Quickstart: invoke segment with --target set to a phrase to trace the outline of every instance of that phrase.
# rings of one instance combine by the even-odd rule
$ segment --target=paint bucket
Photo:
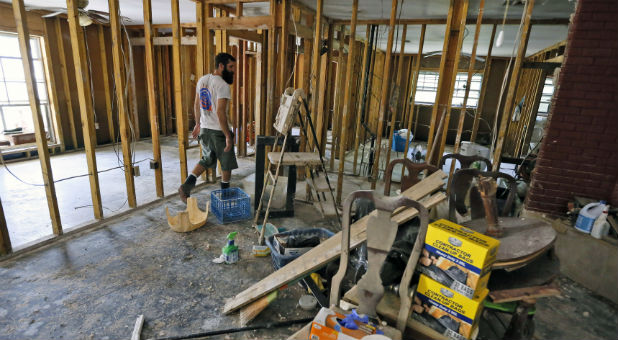
[[[605,207],[605,201],[600,201],[600,202],[588,204],[581,209],[575,224],[575,229],[581,232],[589,234],[591,231],[594,223],[597,218],[602,214]]]

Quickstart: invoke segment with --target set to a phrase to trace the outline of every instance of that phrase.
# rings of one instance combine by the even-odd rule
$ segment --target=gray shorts
[[[218,159],[221,164],[221,169],[224,171],[230,171],[238,168],[237,162],[233,146],[230,151],[226,152],[224,150],[226,146],[226,140],[225,135],[222,131],[202,128],[198,137],[202,148],[202,154],[199,163],[201,165],[205,168],[215,168]]]

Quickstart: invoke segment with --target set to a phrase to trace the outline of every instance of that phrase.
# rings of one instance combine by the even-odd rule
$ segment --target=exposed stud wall
[[[553,101],[547,125],[526,203],[528,209],[554,214],[562,214],[566,212],[568,202],[575,196],[582,196],[597,199],[616,199],[616,184],[618,177],[618,113],[615,109],[618,105],[618,25],[618,3],[614,0],[600,0],[596,1],[579,1],[569,32],[564,62]]]

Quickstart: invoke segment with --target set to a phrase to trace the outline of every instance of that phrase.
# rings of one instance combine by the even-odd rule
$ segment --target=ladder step
[[[282,160],[281,165],[288,166],[286,165],[307,166],[317,166],[321,165],[320,157],[318,153],[310,152],[285,152]],[[269,152],[267,156],[271,164],[277,165],[279,162],[280,152]]]
[[[313,181],[315,184],[314,190],[317,192],[330,192],[330,190],[327,182],[325,176],[314,176],[314,180]],[[309,182],[311,182],[310,179]]]
[[[275,177],[269,169],[267,172],[271,181],[271,183],[275,183]]]

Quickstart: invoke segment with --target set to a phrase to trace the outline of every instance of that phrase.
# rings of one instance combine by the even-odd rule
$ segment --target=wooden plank
[[[131,140],[126,93],[125,90],[126,85],[125,70],[125,60],[123,56],[122,45],[122,34],[120,20],[118,0],[109,0],[111,36],[112,42],[113,69],[117,102],[117,107],[119,119],[119,127],[122,147],[123,159],[123,164],[127,194],[127,200],[131,208],[137,205],[136,201],[131,151]]]
[[[532,13],[534,6],[534,0],[530,0],[526,2],[526,11],[521,31],[520,42],[518,48],[516,57],[513,66],[512,74],[506,98],[499,128],[493,156],[493,171],[498,171],[500,168],[500,158],[502,154],[502,150],[504,143],[506,133],[511,116],[512,111],[515,105],[514,99],[517,89],[518,82],[521,75],[521,69],[524,59],[530,33],[530,24]]]
[[[148,104],[153,155],[153,161],[157,163],[156,169],[154,169],[155,175],[155,185],[157,197],[164,197],[162,166],[161,150],[159,138],[159,119],[157,103],[157,95],[155,85],[154,49],[152,44],[153,34],[151,26],[152,22],[152,17],[151,0],[143,0],[144,20],[144,32],[146,40],[145,52],[146,74],[148,97]]]
[[[329,115],[332,92],[331,90],[333,81],[330,82],[332,65],[331,61],[333,44],[334,28],[333,24],[332,25],[327,26],[327,52],[318,59],[317,67],[319,68],[319,82],[317,86],[314,90],[318,98],[316,122],[317,138],[320,144],[321,151],[323,156],[325,155],[326,143],[326,139],[328,128]],[[314,44],[314,54],[316,45],[320,44]]]
[[[172,104],[173,100],[172,95],[172,85],[170,63],[171,62],[170,55],[170,50],[167,46],[163,50],[163,58],[165,66],[164,80],[165,88],[166,108],[165,109],[166,113],[166,117],[165,122],[168,133],[169,134],[173,133],[174,126],[173,122],[172,111]]]
[[[25,9],[23,0],[13,0],[12,5],[18,36],[20,52],[26,84],[31,113],[34,126],[38,157],[40,161],[42,175],[53,232],[56,236],[62,234],[62,228],[52,171],[46,135],[37,88],[32,57],[30,41],[30,35],[27,22]]]
[[[356,176],[357,172],[358,150],[359,148],[361,132],[365,129],[362,126],[362,122],[363,118],[362,115],[363,97],[363,93],[366,89],[365,90],[365,85],[369,71],[370,66],[371,65],[367,64],[369,55],[370,37],[371,26],[367,24],[366,29],[366,39],[364,43],[363,55],[362,62],[362,70],[361,68],[362,75],[360,83],[360,88],[361,92],[358,97],[357,110],[357,119],[355,131],[355,137],[353,147],[354,151],[353,166],[353,174]]]
[[[341,252],[341,231],[335,235],[288,264],[237,295],[226,303],[223,310],[223,314],[228,314],[285,285],[307,275],[339,257]],[[444,172],[438,171],[405,191],[403,195],[414,200],[420,200],[424,197],[431,194],[443,186],[443,179],[447,176]],[[376,210],[350,226],[350,245],[352,249],[366,240],[366,223],[371,216],[378,215]],[[432,196],[422,203],[428,208],[434,206],[446,198],[442,192]],[[410,210],[416,210],[411,208],[409,209],[399,209],[393,215]]]
[[[395,130],[395,125],[396,121],[399,111],[397,106],[401,97],[401,79],[403,71],[403,59],[404,55],[405,45],[407,30],[407,25],[403,24],[403,31],[401,39],[400,54],[399,54],[396,80],[394,89],[399,88],[399,98],[397,98],[396,107],[389,107],[392,111],[390,122],[390,129],[388,133],[388,137],[389,141],[387,145],[392,146],[393,134]],[[389,147],[386,156],[386,162],[387,166],[390,162],[390,159],[392,147]],[[394,94],[391,95],[394,96]]]
[[[352,106],[351,100],[350,98],[352,90],[357,90],[352,82],[353,72],[354,72],[353,67],[355,63],[356,43],[355,45],[356,29],[356,25],[358,10],[358,0],[353,0],[352,11],[352,19],[350,27],[350,40],[348,54],[345,83],[345,89],[343,101],[343,114],[341,119],[342,123],[341,134],[341,138],[339,144],[339,161],[337,187],[336,203],[341,204],[343,185],[343,174],[345,166],[345,154],[347,150],[348,129]]]
[[[376,141],[375,155],[371,173],[372,178],[371,189],[375,190],[376,186],[380,160],[380,156],[382,137],[382,133],[384,125],[384,118],[387,112],[389,104],[388,96],[390,80],[391,62],[392,48],[393,44],[395,24],[397,8],[397,0],[392,0],[391,12],[389,25],[389,29],[384,67],[384,71],[382,73],[382,79],[381,98],[379,111],[378,124],[376,131],[377,136]]]
[[[98,25],[97,28],[101,62],[101,70],[103,77],[102,81],[104,86],[105,100],[105,107],[107,119],[108,127],[108,132],[111,140],[114,144],[116,137],[113,119],[112,104],[112,92],[109,79],[108,63],[107,58],[107,52],[105,40],[104,25]]]
[[[56,41],[58,49],[59,65],[61,72],[63,87],[63,93],[65,97],[67,113],[67,117],[69,124],[71,136],[72,148],[77,150],[78,144],[72,102],[70,86],[70,82],[68,74],[66,54],[65,53],[64,42],[61,25],[61,19],[57,17],[54,21],[55,27],[55,33],[57,41]]]
[[[174,95],[176,118],[176,126],[178,138],[180,169],[180,181],[184,182],[188,174],[187,163],[187,155],[186,151],[187,147],[187,136],[188,138],[186,116],[182,109],[183,105],[182,71],[181,64],[181,46],[180,42],[181,32],[179,12],[179,0],[171,0],[172,14],[172,21],[173,25],[172,29],[173,39],[173,57]]]
[[[482,113],[484,104],[484,100],[487,89],[491,67],[491,57],[494,43],[497,24],[494,24],[492,28],[491,38],[490,38],[488,50],[485,60],[484,68],[483,73],[483,78],[477,107],[475,111],[475,115],[471,134],[470,141],[475,142],[477,136],[479,125],[480,120]]]
[[[415,97],[420,71],[426,29],[426,25],[422,25],[421,30],[419,41],[419,46],[418,53],[416,57],[411,86],[410,95],[409,113],[407,119],[407,128],[406,141],[410,140],[410,135],[412,128],[412,124],[414,116]],[[407,142],[406,143],[404,155],[407,155],[409,150],[409,143]],[[406,168],[402,166],[402,178],[405,173]]]
[[[8,230],[6,221],[2,205],[1,198],[0,200],[0,255],[7,255],[12,251],[12,247],[10,237]]]
[[[76,0],[67,0],[68,18],[76,77],[76,81],[80,106],[81,118],[84,140],[84,145],[88,167],[90,186],[94,216],[97,220],[103,218],[103,214],[95,152],[96,140],[96,133],[93,119],[94,114],[90,84],[90,77],[85,48],[85,39],[82,28],[79,24],[79,15]]]
[[[314,152],[288,152],[284,154],[281,164],[285,166],[293,165],[300,166],[316,166],[321,165],[321,161],[319,155]],[[267,156],[271,164],[275,165],[279,163],[280,152],[269,152]]]
[[[441,59],[437,92],[435,105],[433,107],[429,136],[427,148],[432,151],[427,157],[427,163],[437,165],[442,155],[444,148],[449,124],[453,91],[458,68],[461,49],[465,28],[468,5],[468,0],[451,0]],[[438,128],[439,122],[443,121],[442,128]],[[433,147],[434,142],[438,147]]]
[[[543,286],[537,286],[520,288],[504,290],[495,291],[491,291],[489,295],[492,299],[494,303],[503,303],[507,302],[518,301],[525,298],[532,299],[544,297],[555,296],[560,295],[561,293],[560,289],[557,287],[545,285]]]
[[[61,150],[63,153],[65,151],[64,132],[63,133],[62,123],[63,119],[60,111],[58,94],[57,93],[57,88],[58,84],[53,67],[55,63],[52,57],[50,35],[53,35],[53,27],[49,27],[52,25],[52,20],[48,19],[44,19],[43,25],[45,30],[43,37],[44,48],[40,49],[45,60],[44,69],[46,78],[47,92],[49,97],[48,99],[52,112],[51,118],[54,131],[54,135],[56,142],[60,144]]]
[[[252,16],[248,17],[217,17],[207,21],[207,25],[208,29],[219,30],[236,30],[259,29],[267,29],[274,25],[274,19],[270,16]]]

